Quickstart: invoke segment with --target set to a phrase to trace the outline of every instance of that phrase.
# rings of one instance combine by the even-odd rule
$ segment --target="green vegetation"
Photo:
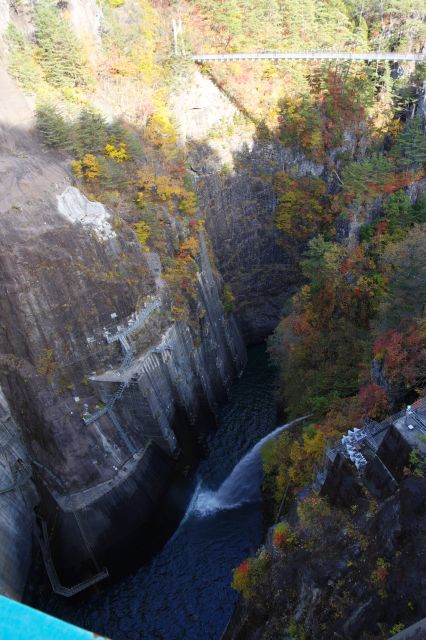
[[[68,22],[54,0],[41,0],[35,7],[35,31],[37,46],[37,56],[39,60],[47,81],[55,87],[74,87],[85,83],[87,79],[86,63],[81,45]]]
[[[426,196],[412,196],[425,176],[426,154],[425,122],[416,109],[416,100],[426,78],[426,64],[396,78],[390,63],[351,62],[250,63],[238,61],[227,64],[213,63],[203,68],[245,114],[232,122],[222,121],[210,130],[206,143],[256,125],[255,144],[281,145],[298,160],[279,163],[267,174],[276,194],[275,229],[291,261],[299,268],[302,282],[269,344],[279,371],[278,397],[290,418],[312,412],[311,422],[269,442],[261,452],[265,474],[264,487],[275,513],[288,505],[301,488],[310,485],[323,462],[325,447],[368,416],[379,421],[406,398],[416,396],[426,381]],[[170,318],[198,325],[197,284],[198,231],[203,228],[195,187],[187,170],[187,151],[179,146],[177,131],[167,104],[172,91],[186,84],[189,61],[175,59],[169,21],[177,6],[148,0],[101,0],[104,19],[100,46],[78,40],[64,3],[41,0],[34,5],[34,38],[29,38],[12,25],[8,27],[9,69],[26,92],[36,96],[38,129],[44,144],[69,156],[75,179],[89,198],[106,202],[116,214],[113,227],[147,250],[159,251],[171,297]],[[184,43],[189,51],[344,50],[421,51],[426,37],[426,12],[423,0],[278,0],[189,0],[178,8],[184,15]],[[263,551],[241,563],[233,572],[233,587],[247,599],[255,601],[269,580],[274,558],[321,548],[321,535],[335,515],[326,500],[314,494],[297,504],[297,524],[280,523],[273,529],[271,556]],[[386,560],[374,554],[366,579],[383,598],[390,568]],[[39,354],[37,372],[51,380],[58,367],[51,349]],[[361,227],[359,243],[342,241],[335,231],[337,226]],[[298,640],[305,638],[303,625],[292,617],[279,630]],[[410,457],[411,473],[424,475],[424,456],[414,449]],[[225,312],[233,312],[235,297],[228,284],[222,289]],[[221,168],[222,182],[231,184],[238,162]],[[351,521],[336,517],[345,535],[351,536]],[[355,535],[362,549],[369,543]],[[353,564],[350,559],[344,567],[352,572]],[[108,118],[94,106],[101,104]],[[121,120],[110,114],[125,114]]]
[[[234,571],[233,574],[232,587],[239,592],[246,598],[252,598],[256,596],[257,591],[260,587],[262,582],[267,574],[267,571],[270,565],[270,556],[261,549],[256,556],[243,561]]]
[[[36,113],[37,125],[44,142],[49,146],[65,150],[71,147],[71,128],[59,110],[52,105],[46,104],[42,104],[38,106]]]
[[[414,96],[425,79],[425,68],[420,64],[414,75],[393,78],[389,64],[302,62],[292,65],[234,63],[208,67],[216,82],[246,111],[244,122],[223,123],[222,132],[230,133],[254,120],[259,140],[274,138],[312,162],[322,173],[304,175],[291,167],[275,172],[272,178],[277,200],[275,224],[284,246],[299,264],[304,282],[271,341],[271,350],[280,370],[280,399],[291,417],[313,411],[315,422],[290,442],[283,435],[264,454],[270,492],[278,506],[289,482],[294,489],[310,481],[327,442],[366,415],[381,417],[389,408],[389,399],[368,373],[372,358],[400,396],[419,387],[424,378],[424,354],[421,344],[425,334],[424,299],[424,227],[426,220],[426,197],[411,201],[407,189],[424,177],[426,151],[423,119],[413,113]],[[37,124],[44,143],[73,156],[72,170],[89,197],[108,202],[134,232],[143,248],[155,248],[165,257],[165,276],[173,293],[173,318],[189,318],[196,295],[197,232],[201,227],[196,193],[187,173],[185,151],[178,146],[177,134],[166,102],[171,91],[188,73],[173,57],[168,11],[147,0],[105,1],[102,47],[95,52],[75,35],[67,11],[52,0],[41,0],[34,9],[35,41],[9,26],[10,68],[25,89],[37,93]],[[358,0],[306,0],[302,2],[190,0],[185,8],[185,46],[203,51],[349,49],[420,50],[425,36],[425,8],[419,0],[385,0],[366,4]],[[371,220],[361,228],[360,245],[352,249],[336,241],[336,223],[350,223]],[[110,122],[91,104],[95,85],[107,99],[110,110],[126,111],[128,121]],[[166,220],[176,217],[183,231],[171,247]],[[231,313],[235,297],[227,284],[223,291],[224,308]]]
[[[391,627],[389,632],[391,635],[395,635],[401,631],[405,629],[405,625],[402,623],[397,623]]]
[[[43,73],[38,63],[36,62],[31,45],[24,35],[10,22],[6,34],[6,40],[9,46],[11,61],[10,60],[9,70],[25,91],[29,93],[34,92],[43,80]]]
[[[234,307],[235,297],[230,286],[227,284],[225,284],[223,290],[223,304],[224,308],[227,313],[231,313],[234,311]]]

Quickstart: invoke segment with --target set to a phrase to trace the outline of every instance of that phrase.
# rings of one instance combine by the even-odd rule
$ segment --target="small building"
[[[412,405],[408,405],[404,410],[391,416],[382,422],[366,419],[363,426],[350,430],[342,438],[340,444],[327,452],[326,468],[318,482],[321,494],[329,496],[335,504],[346,506],[354,503],[364,487],[376,498],[383,499],[394,493],[397,489],[412,450],[418,448],[421,453],[426,454],[426,397],[418,400]]]

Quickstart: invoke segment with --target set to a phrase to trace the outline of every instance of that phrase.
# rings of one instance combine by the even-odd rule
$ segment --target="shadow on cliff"
[[[110,210],[118,214],[112,221],[113,239],[103,242],[82,224],[73,224],[58,212],[57,196],[77,181],[72,176],[66,154],[46,148],[31,126],[9,127],[3,124],[0,130],[0,161],[5,176],[0,201],[0,268],[2,272],[0,347],[0,379],[11,410],[22,432],[40,499],[39,516],[46,522],[50,549],[62,584],[73,585],[91,576],[98,566],[107,566],[113,579],[148,560],[167,541],[185,511],[193,486],[193,473],[206,450],[205,441],[215,422],[211,404],[226,399],[225,388],[238,372],[236,363],[229,366],[222,382],[218,373],[204,372],[203,384],[212,376],[212,397],[207,399],[200,379],[192,391],[197,403],[188,408],[173,385],[172,398],[159,397],[157,411],[167,411],[180,448],[179,456],[170,455],[161,441],[162,431],[149,414],[141,426],[140,415],[124,423],[128,441],[144,452],[131,474],[115,488],[110,481],[134,459],[115,421],[102,414],[90,429],[81,417],[99,407],[100,397],[88,379],[91,374],[121,365],[121,346],[105,341],[105,329],[118,330],[118,321],[128,321],[146,298],[156,293],[156,282],[132,226],[141,210],[118,201],[118,212],[109,201]],[[173,321],[166,312],[157,319],[138,347],[141,352],[156,343]],[[75,500],[80,493],[101,486],[109,489],[85,503]],[[142,149],[135,165],[143,167],[150,154]],[[111,177],[116,187],[121,184],[120,166]],[[174,232],[167,227],[164,251],[166,258],[171,244],[166,238]],[[161,370],[160,381],[168,381],[168,372]],[[141,407],[149,394],[139,393]],[[146,374],[152,377],[155,363],[151,363]],[[174,402],[173,412],[160,405]],[[206,326],[206,335],[214,335],[213,327]],[[209,320],[211,308],[205,312],[205,326]],[[167,361],[158,356],[159,367]],[[151,395],[158,393],[153,381]],[[221,318],[212,319],[220,327]],[[120,224],[120,215],[128,225]]]
[[[1,380],[12,411],[24,433],[42,503],[40,512],[48,523],[52,552],[65,584],[75,583],[93,572],[92,547],[96,547],[96,563],[106,563],[114,579],[124,574],[157,552],[179,523],[191,495],[194,471],[205,450],[203,445],[212,417],[200,413],[204,423],[198,432],[184,407],[177,404],[174,428],[184,452],[176,461],[155,444],[128,483],[120,485],[120,494],[108,496],[99,507],[85,506],[83,521],[70,510],[60,508],[54,495],[75,493],[108,481],[116,474],[98,441],[106,442],[117,469],[127,464],[129,456],[111,424],[101,417],[100,434],[84,426],[78,406],[98,400],[86,378],[95,369],[116,365],[120,350],[114,345],[105,345],[103,331],[111,322],[111,310],[118,309],[123,317],[131,316],[140,298],[153,293],[153,278],[144,266],[144,254],[131,228],[137,214],[143,219],[140,209],[122,202],[131,193],[126,189],[115,210],[113,201],[106,204],[118,217],[113,221],[118,234],[111,245],[100,243],[81,226],[73,226],[57,212],[57,193],[77,181],[71,175],[66,154],[43,146],[38,133],[29,127],[0,127],[0,159],[8,177],[1,196],[0,260],[3,292],[1,310],[4,321],[0,334]],[[227,163],[210,142],[188,142],[188,158],[195,178],[199,201],[199,216],[204,218],[219,270],[232,291],[235,301],[227,300],[228,311],[233,304],[247,342],[260,342],[271,332],[279,319],[283,302],[295,291],[301,279],[293,252],[284,249],[274,225],[275,196],[272,175],[290,162],[276,143],[264,137],[261,127],[246,142],[236,139]],[[156,155],[143,148],[134,164],[137,171]],[[112,176],[118,189],[122,176],[118,172]],[[139,132],[127,126],[128,135],[140,137]],[[166,241],[164,248],[166,259],[171,245]],[[108,541],[105,535],[104,524],[108,522]],[[131,438],[137,438],[137,431],[130,431]],[[128,225],[119,224],[120,216]],[[93,343],[85,338],[94,335]]]
[[[200,216],[204,218],[219,270],[234,298],[233,307],[247,344],[263,341],[274,329],[279,322],[284,304],[301,285],[301,274],[298,264],[302,247],[290,237],[285,239],[275,226],[275,218],[278,201],[274,187],[274,174],[290,169],[297,161],[297,157],[285,150],[279,142],[270,135],[265,125],[260,122],[252,134],[234,132],[225,138],[226,149],[216,140],[202,142],[192,140],[188,141],[188,160],[194,176],[200,208]]]

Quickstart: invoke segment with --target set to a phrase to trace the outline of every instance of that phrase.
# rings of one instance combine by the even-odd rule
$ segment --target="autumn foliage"
[[[358,393],[358,398],[363,415],[378,420],[385,418],[388,414],[390,410],[390,404],[385,392],[384,389],[376,384],[370,383],[361,387]]]
[[[409,388],[426,377],[426,319],[410,321],[403,331],[389,330],[382,333],[374,343],[373,352],[376,359],[382,364],[384,375],[391,384]]]
[[[284,550],[294,545],[297,539],[296,533],[292,529],[289,524],[285,522],[281,522],[274,527],[272,538],[272,542],[275,547]]]
[[[232,587],[243,595],[244,599],[253,598],[261,585],[264,579],[270,564],[270,556],[263,551],[259,551],[256,557],[252,557],[244,560],[233,572]]]
[[[290,237],[292,241],[305,241],[311,237],[327,230],[331,225],[333,218],[326,193],[326,185],[321,179],[310,176],[298,177],[293,177],[283,172],[278,172],[275,177],[275,187],[279,200],[275,221],[276,226],[286,237]]]

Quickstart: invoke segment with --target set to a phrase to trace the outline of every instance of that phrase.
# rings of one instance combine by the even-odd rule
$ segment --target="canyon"
[[[92,202],[76,188],[66,160],[42,146],[34,130],[34,112],[31,104],[3,69],[0,75],[2,99],[1,123],[2,227],[2,388],[4,392],[4,432],[25,444],[18,452],[4,450],[5,485],[16,481],[17,487],[2,494],[6,542],[2,547],[10,569],[3,579],[2,592],[17,597],[22,595],[31,557],[31,541],[37,532],[55,589],[66,595],[105,576],[113,552],[144,530],[146,549],[150,548],[165,509],[171,509],[170,498],[175,483],[198,464],[209,429],[214,427],[218,404],[226,398],[233,379],[242,372],[246,359],[244,341],[261,341],[277,323],[282,303],[295,290],[301,274],[280,247],[273,223],[275,202],[272,187],[257,176],[269,167],[270,172],[300,161],[284,150],[266,143],[249,150],[250,139],[237,133],[219,150],[202,143],[208,130],[228,116],[232,122],[236,109],[209,80],[196,73],[190,93],[175,96],[174,109],[181,114],[179,129],[191,142],[191,166],[196,173],[200,207],[207,212],[206,231],[200,238],[197,305],[192,324],[171,322],[168,288],[162,277],[161,256],[142,250],[133,232],[118,228],[116,215],[100,203]],[[235,291],[238,302],[235,316],[222,308],[222,281],[215,263]],[[239,157],[243,168],[228,180],[221,178],[220,169],[229,159]],[[250,220],[250,235],[242,235],[243,219]],[[306,172],[322,170],[306,162],[302,167]],[[242,189],[252,209],[242,209]],[[23,484],[18,462],[25,466],[26,480]],[[263,233],[265,216],[269,216],[269,234]]]
[[[424,393],[424,267],[422,261],[426,193],[424,131],[425,80],[415,65],[300,68],[252,70],[254,81],[245,67],[196,67],[189,56],[171,55],[166,26],[175,15],[165,3],[69,1],[63,5],[0,0],[0,320],[0,593],[17,600],[25,598],[78,624],[82,618],[95,632],[108,633],[108,599],[114,602],[111,626],[116,634],[199,634],[208,623],[212,639],[223,630],[238,596],[228,594],[231,568],[261,565],[263,556],[274,559],[268,585],[260,579],[259,595],[283,607],[293,603],[296,614],[268,612],[244,588],[228,630],[229,637],[274,637],[277,628],[302,640],[301,622],[306,612],[308,638],[337,631],[349,639],[361,630],[362,603],[347,611],[346,625],[322,629],[316,609],[324,594],[322,568],[311,581],[309,573],[314,563],[307,547],[290,565],[303,576],[296,595],[281,597],[279,575],[289,575],[273,540],[277,514],[292,496],[283,522],[297,528],[299,504],[313,491],[361,523],[361,535],[383,538],[393,512],[400,518],[391,531],[415,537],[407,521],[417,518],[423,485],[406,476],[423,470],[390,424],[369,469],[371,477],[358,477],[344,451],[327,450],[351,426],[391,414]],[[330,545],[331,580],[337,580],[354,559],[335,529],[349,518],[336,512],[334,523],[326,521]],[[179,7],[214,47],[221,30],[210,24],[206,0],[202,7]],[[58,596],[87,598],[87,607],[33,594],[46,583]],[[146,614],[126,622],[125,607],[138,608],[142,588]],[[161,617],[182,597],[179,625]],[[244,565],[244,556],[260,546],[264,521],[271,525],[264,547]],[[206,564],[214,579],[206,585],[199,566],[214,547]],[[55,32],[69,44],[69,58],[58,51]],[[370,596],[381,612],[370,625],[387,617],[376,595]],[[215,580],[222,594],[213,608],[211,590]],[[288,84],[288,97],[279,95],[280,72]],[[178,589],[196,584],[189,603]],[[261,345],[266,341],[276,369],[271,369]],[[277,404],[287,427],[277,428]],[[108,596],[92,599],[97,584]],[[380,501],[370,525],[371,501]],[[416,300],[409,306],[406,291],[414,292]],[[353,17],[353,37],[362,35]],[[246,84],[256,96],[243,96]],[[374,562],[381,545],[374,542]]]

